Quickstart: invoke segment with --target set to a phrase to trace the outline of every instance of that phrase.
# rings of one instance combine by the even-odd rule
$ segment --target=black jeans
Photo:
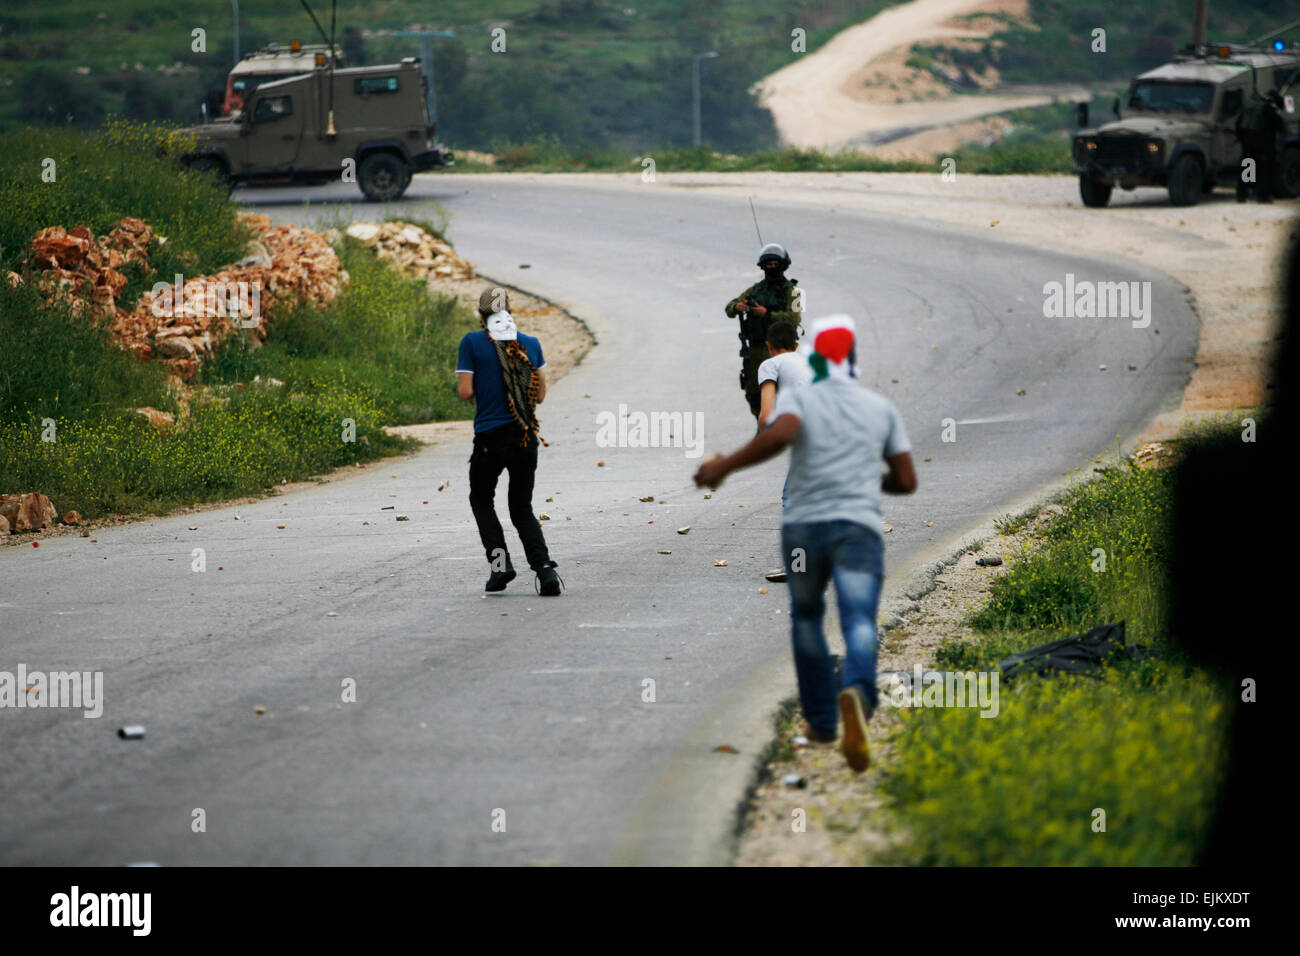
[[[513,424],[492,431],[475,435],[472,455],[469,461],[470,503],[489,563],[499,554],[504,556],[508,566],[512,568],[502,526],[494,508],[496,486],[502,470],[508,472],[508,503],[510,518],[522,541],[529,566],[536,571],[550,563],[546,542],[531,503],[539,447],[535,438],[521,446],[522,429]]]

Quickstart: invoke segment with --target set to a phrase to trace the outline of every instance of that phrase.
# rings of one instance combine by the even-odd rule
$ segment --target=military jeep
[[[392,202],[405,193],[414,172],[453,165],[452,154],[435,142],[436,127],[430,122],[426,102],[425,78],[418,62],[410,57],[397,64],[339,69],[326,62],[307,73],[256,86],[239,114],[189,129],[197,144],[183,159],[192,168],[212,173],[230,185],[317,184],[333,180],[355,181],[367,200]]]
[[[1116,119],[1097,128],[1081,128],[1073,140],[1073,168],[1079,175],[1081,199],[1089,207],[1106,207],[1116,186],[1129,191],[1140,185],[1166,187],[1174,206],[1191,206],[1220,183],[1236,182],[1241,173],[1242,147],[1234,127],[1249,97],[1265,95],[1272,88],[1287,88],[1300,72],[1300,51],[1276,52],[1221,45],[1178,56],[1175,60],[1138,76],[1112,108]],[[1290,198],[1300,194],[1300,118],[1293,109],[1286,114],[1286,133],[1279,145],[1279,161],[1275,174],[1275,192]],[[1080,127],[1088,127],[1085,105],[1080,110]]]

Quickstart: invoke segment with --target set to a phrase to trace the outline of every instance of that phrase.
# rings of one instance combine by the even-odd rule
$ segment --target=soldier
[[[802,314],[801,290],[797,290],[797,280],[787,279],[784,274],[792,262],[784,246],[772,242],[761,249],[757,264],[764,271],[764,278],[727,304],[725,312],[729,318],[740,317],[740,329],[742,366],[739,380],[753,413],[757,419],[761,404],[761,393],[757,375],[759,366],[770,357],[766,342],[769,322],[783,321],[799,327]]]
[[[1282,113],[1282,99],[1277,89],[1272,89],[1266,97],[1253,96],[1237,119],[1236,132],[1242,144],[1243,159],[1254,159],[1254,188],[1259,203],[1272,203],[1273,197],[1277,142],[1278,135],[1285,129],[1285,118]],[[1246,181],[1244,166],[1237,182],[1237,202],[1246,203],[1251,184]]]

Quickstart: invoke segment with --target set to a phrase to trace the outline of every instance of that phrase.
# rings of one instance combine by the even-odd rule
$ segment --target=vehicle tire
[[[1285,198],[1294,198],[1300,195],[1300,146],[1289,146],[1283,151],[1280,168],[1275,171],[1275,189],[1277,196]]]
[[[1110,184],[1098,181],[1086,174],[1080,174],[1080,193],[1084,205],[1091,208],[1101,208],[1107,206],[1113,192],[1113,188]]]
[[[361,162],[358,169],[358,186],[368,201],[386,202],[398,199],[405,191],[411,181],[411,172],[406,163],[399,157],[391,153],[382,152],[369,154]]]
[[[196,157],[188,162],[188,168],[202,175],[213,176],[229,192],[234,186],[228,170],[224,162],[215,156],[206,155]]]
[[[1176,206],[1191,206],[1197,204],[1201,196],[1205,175],[1200,159],[1192,154],[1184,154],[1175,161],[1168,178],[1168,190],[1172,204]]]

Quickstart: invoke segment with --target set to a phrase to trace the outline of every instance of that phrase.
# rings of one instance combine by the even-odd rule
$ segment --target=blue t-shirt
[[[474,430],[477,435],[515,423],[509,409],[500,362],[495,345],[485,330],[465,334],[460,342],[456,372],[472,372],[476,404]],[[517,340],[534,366],[539,370],[546,367],[540,341],[535,337],[518,332]]]

